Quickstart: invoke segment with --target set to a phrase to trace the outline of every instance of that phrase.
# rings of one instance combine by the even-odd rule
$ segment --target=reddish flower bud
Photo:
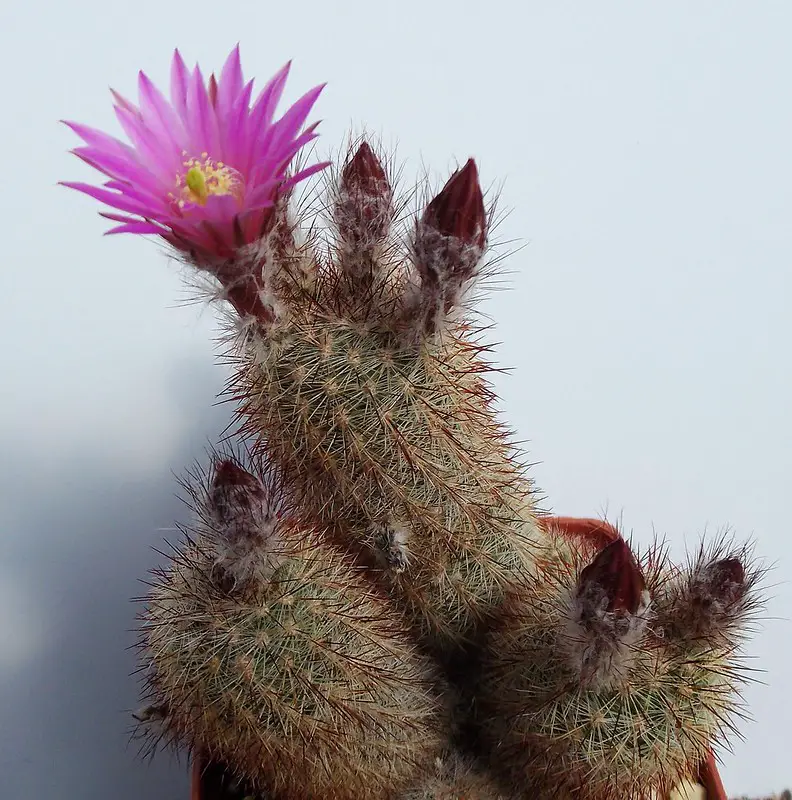
[[[217,461],[209,489],[208,504],[211,540],[214,551],[213,575],[218,586],[226,592],[245,586],[251,582],[260,583],[267,580],[282,559],[279,553],[280,507],[275,485],[271,481],[266,483],[243,468],[230,458]]]
[[[712,563],[706,570],[707,579],[712,589],[713,594],[719,597],[726,602],[732,602],[739,597],[745,587],[745,571],[743,566],[737,558],[727,558]]]
[[[454,173],[443,188],[430,202],[416,225],[413,244],[415,265],[420,281],[417,292],[410,294],[406,306],[407,316],[415,330],[423,334],[432,334],[440,330],[452,309],[461,306],[472,279],[476,277],[485,246],[487,234],[487,217],[475,162],[470,158],[463,167]]]
[[[460,239],[464,244],[483,249],[486,238],[486,215],[481,187],[478,178],[478,172],[474,161],[471,157],[462,168],[454,173],[437,196],[429,203],[422,217],[422,223],[445,236]]]
[[[230,459],[224,459],[216,465],[211,490],[211,502],[214,511],[220,521],[226,523],[236,520],[241,516],[256,515],[257,506],[259,510],[266,500],[265,489],[261,481]]]
[[[393,192],[382,164],[366,141],[362,142],[353,156],[342,170],[335,216],[341,236],[356,247],[371,245],[382,239],[386,234],[393,215],[392,197]]]
[[[628,545],[621,537],[601,550],[590,564],[582,570],[578,582],[578,596],[591,593],[592,590],[599,590],[607,599],[606,612],[624,611],[635,614],[643,603],[646,586],[644,578]]]
[[[354,155],[343,169],[341,177],[341,185],[347,190],[373,195],[381,193],[384,187],[390,188],[386,174],[380,162],[369,145],[364,140],[358,148]]]

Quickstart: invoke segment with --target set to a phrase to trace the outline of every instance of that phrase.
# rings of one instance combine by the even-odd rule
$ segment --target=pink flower
[[[120,224],[106,233],[158,234],[180,250],[205,256],[230,257],[238,247],[257,241],[264,233],[276,196],[328,165],[318,163],[290,176],[286,172],[297,153],[316,136],[317,122],[301,130],[324,85],[317,86],[301,97],[278,121],[272,121],[290,69],[288,63],[268,82],[251,105],[253,80],[244,83],[238,45],[228,56],[218,82],[212,74],[207,85],[198,66],[189,73],[177,49],[174,53],[171,70],[170,103],[142,71],[139,75],[139,108],[113,91],[116,115],[132,146],[98,130],[73,122],[64,122],[86,142],[72,152],[110,178],[102,188],[83,183],[62,182],[66,186],[88,194],[115,210],[101,215]]]

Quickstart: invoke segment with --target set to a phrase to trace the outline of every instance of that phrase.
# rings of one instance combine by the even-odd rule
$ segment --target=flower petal
[[[139,160],[148,162],[150,171],[157,173],[163,179],[167,176],[175,173],[177,168],[172,152],[163,151],[160,143],[152,133],[146,128],[139,115],[135,116],[126,109],[119,107],[115,107],[116,116],[125,132],[133,143],[139,155]]]
[[[193,152],[189,155],[197,156],[202,152],[212,153],[218,151],[219,138],[217,130],[217,118],[213,107],[210,102],[200,68],[196,66],[190,78],[187,97],[187,109],[189,124],[188,132]]]
[[[142,222],[131,222],[116,226],[106,231],[103,235],[110,235],[122,233],[149,234],[155,234],[162,235],[163,229],[150,223]]]
[[[187,97],[189,81],[189,76],[188,71],[179,51],[176,49],[173,56],[171,70],[171,101],[176,111],[180,116],[186,129],[188,123],[187,106]]]
[[[139,101],[143,122],[157,138],[161,139],[163,147],[168,142],[177,156],[182,152],[185,135],[183,126],[178,115],[164,97],[145,74],[140,70],[139,75]]]
[[[64,120],[62,122],[75,132],[88,145],[118,156],[124,158],[136,159],[136,154],[134,149],[125,143],[111,136],[91,127]]]
[[[217,102],[217,115],[222,119],[226,116],[243,89],[243,77],[238,43],[228,57],[222,69],[220,80],[218,85]]]
[[[132,200],[120,194],[79,182],[58,182],[62,185],[84,193],[110,206],[136,215],[147,216],[147,209],[136,200]]]
[[[306,93],[297,101],[291,107],[272,128],[271,143],[274,148],[284,141],[294,138],[300,130],[312,108],[326,84],[321,84]]]
[[[82,147],[73,149],[71,152],[93,167],[109,177],[142,186],[154,193],[161,193],[163,189],[162,183],[136,162],[128,159],[124,159],[96,148],[86,147]]]
[[[298,183],[325,169],[332,164],[330,162],[320,162],[302,170],[291,176],[284,181],[281,186],[282,191],[286,191]]]

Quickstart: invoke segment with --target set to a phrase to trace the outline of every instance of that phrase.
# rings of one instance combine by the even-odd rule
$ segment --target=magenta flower
[[[212,74],[207,85],[198,66],[189,73],[177,49],[174,53],[171,70],[170,103],[142,71],[139,75],[139,108],[114,92],[116,115],[132,146],[102,132],[74,122],[64,122],[86,142],[71,152],[110,178],[102,188],[79,182],[62,182],[65,186],[84,192],[116,210],[101,215],[120,224],[106,233],[158,234],[181,251],[228,258],[239,247],[258,240],[265,230],[276,196],[328,165],[321,162],[288,176],[289,165],[300,150],[315,137],[316,122],[300,132],[324,84],[305,93],[278,121],[273,121],[276,106],[282,96],[290,65],[284,66],[263,88],[251,106],[253,80],[244,83],[238,45],[226,59],[218,82]]]

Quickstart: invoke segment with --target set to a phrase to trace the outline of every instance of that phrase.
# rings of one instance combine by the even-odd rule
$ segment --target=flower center
[[[244,182],[239,172],[220,161],[211,160],[206,152],[201,153],[200,158],[187,158],[187,153],[183,152],[184,159],[183,163],[184,171],[176,175],[176,193],[171,195],[181,209],[188,203],[204,206],[209,196],[231,195],[241,202],[244,191]]]

